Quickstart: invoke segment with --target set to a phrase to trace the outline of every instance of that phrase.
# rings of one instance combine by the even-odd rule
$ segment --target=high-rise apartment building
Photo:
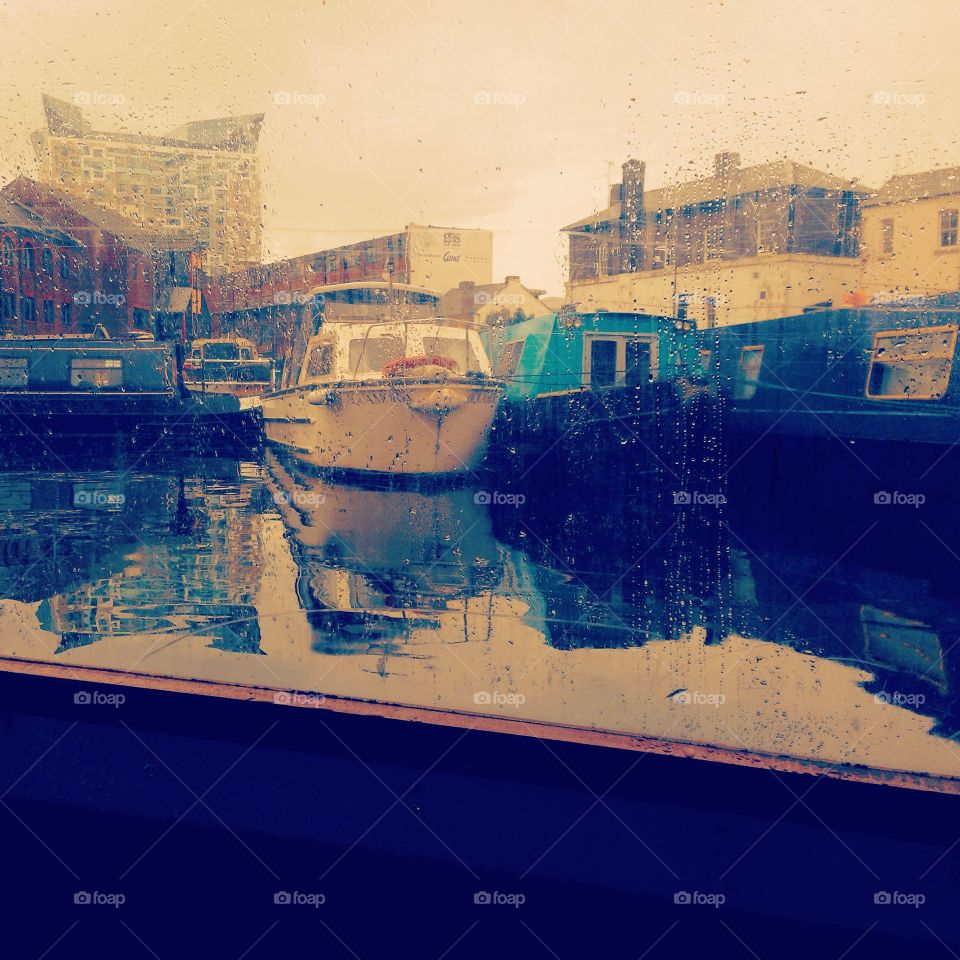
[[[32,137],[40,166],[40,179],[78,198],[105,206],[146,227],[189,232],[204,254],[206,271],[215,273],[261,262],[261,184],[256,150],[263,114],[220,118],[183,124],[162,137],[95,131],[77,105],[43,95],[47,126]]]

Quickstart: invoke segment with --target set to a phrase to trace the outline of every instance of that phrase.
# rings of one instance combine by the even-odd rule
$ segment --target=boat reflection
[[[467,641],[476,631],[475,614],[493,609],[495,593],[503,589],[507,553],[493,537],[489,515],[468,490],[423,491],[416,489],[383,489],[330,483],[305,470],[298,462],[266,453],[268,489],[289,531],[292,552],[299,571],[296,592],[313,632],[313,649],[321,653],[344,654],[373,653],[414,656],[416,644],[427,637],[434,642]],[[485,617],[485,631],[493,621]]]

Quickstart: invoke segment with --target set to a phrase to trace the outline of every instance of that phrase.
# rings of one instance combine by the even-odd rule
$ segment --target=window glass
[[[437,336],[435,337],[423,337],[423,345],[424,353],[429,356],[437,355],[456,361],[458,372],[463,373],[469,370],[478,369],[479,365],[471,343],[466,337]]]
[[[617,345],[615,340],[592,340],[590,348],[590,386],[594,388],[610,386],[614,384],[616,379],[616,367]]]
[[[350,340],[349,353],[349,370],[351,374],[361,373],[379,372],[389,363],[395,360],[402,359],[404,355],[404,348],[403,341],[398,337],[391,335],[384,335]]]
[[[876,334],[868,377],[867,395],[872,398],[914,400],[937,399],[943,396],[949,384],[957,335],[957,326],[945,326],[914,331],[889,331]]]
[[[764,351],[764,346],[745,346],[741,352],[738,369],[737,379],[734,389],[734,399],[751,399],[755,396],[759,383]]]

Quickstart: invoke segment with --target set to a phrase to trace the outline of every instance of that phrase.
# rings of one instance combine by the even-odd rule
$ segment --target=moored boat
[[[240,337],[222,337],[210,339],[200,339],[193,341],[190,353],[183,363],[183,378],[186,389],[195,394],[226,394],[236,397],[256,396],[274,389],[274,364],[270,358],[259,356],[253,341]]]
[[[264,396],[261,405],[266,436],[270,442],[318,468],[388,475],[445,475],[471,471],[482,454],[503,386],[495,379],[475,325],[432,317],[436,296],[417,288],[384,284],[350,284],[349,299],[341,298],[342,288],[333,289],[335,308],[327,312],[327,290],[315,290],[304,307],[298,330],[285,360],[281,389]]]

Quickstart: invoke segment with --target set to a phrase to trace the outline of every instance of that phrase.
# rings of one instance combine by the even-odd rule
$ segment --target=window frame
[[[938,400],[947,395],[952,377],[958,334],[960,326],[955,323],[931,327],[902,328],[890,330],[876,331],[874,335],[864,388],[864,395],[868,400],[902,402],[907,401]],[[910,336],[936,336],[945,333],[949,336],[949,346],[944,349],[950,353],[943,357],[928,357],[920,360],[927,363],[939,360],[947,360],[946,381],[942,392],[903,395],[879,394],[871,392],[871,387],[874,377],[874,373],[876,365],[889,365],[886,361],[878,360],[878,352],[882,338],[899,339]],[[900,361],[912,359],[913,355],[907,354],[906,357],[898,358]]]
[[[940,248],[947,249],[953,248],[958,246],[958,234],[960,234],[960,210],[953,208],[942,208],[939,213],[940,223]]]
[[[733,384],[733,400],[738,401],[746,401],[753,400],[758,390],[765,351],[765,344],[745,344],[741,346],[737,369],[737,375]],[[759,361],[756,368],[756,377],[748,379],[744,377],[745,363],[748,355],[759,352]]]

